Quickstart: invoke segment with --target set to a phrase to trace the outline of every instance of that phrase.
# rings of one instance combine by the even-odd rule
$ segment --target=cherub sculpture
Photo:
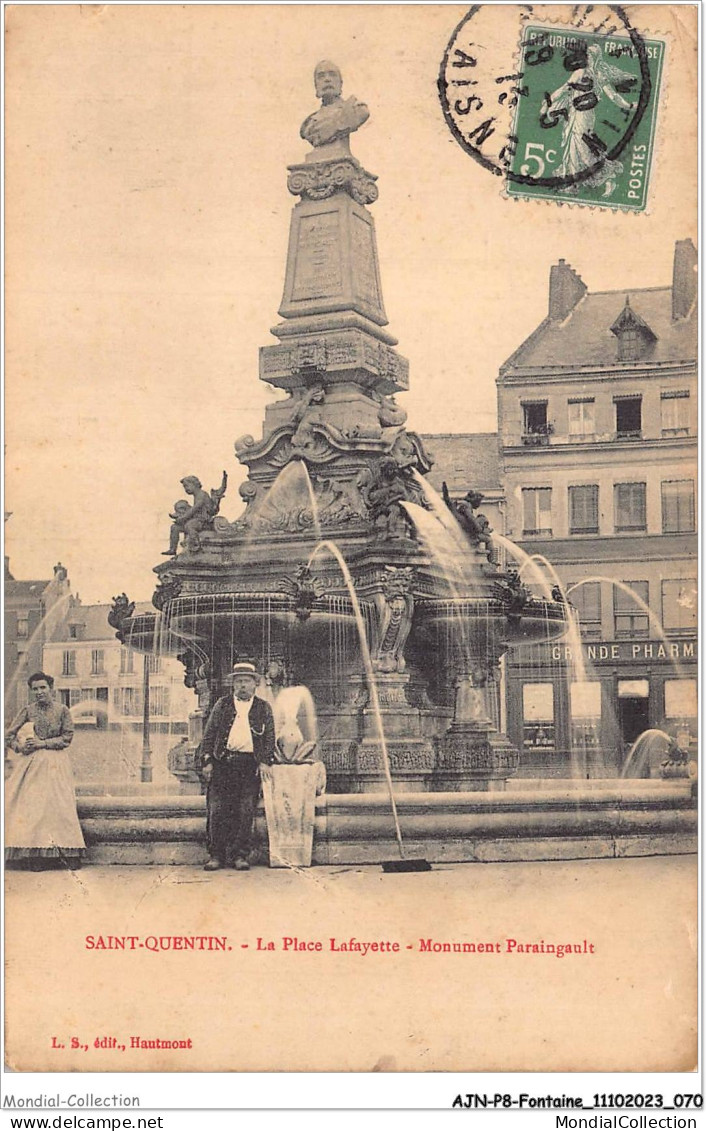
[[[442,495],[446,505],[455,517],[471,543],[475,546],[486,546],[486,551],[493,531],[485,515],[481,513],[475,513],[483,498],[482,494],[474,490],[468,491],[463,500],[452,500],[446,482],[442,483]]]
[[[195,476],[188,476],[180,480],[185,492],[193,497],[193,503],[189,504],[187,500],[178,500],[174,505],[174,510],[169,516],[174,520],[170,532],[169,550],[162,552],[166,556],[176,556],[180,535],[184,535],[185,548],[190,552],[198,552],[201,548],[200,534],[211,522],[218,513],[227,485],[227,474],[224,469],[220,487],[209,492],[203,489],[200,480]]]
[[[401,469],[392,456],[382,456],[373,468],[363,470],[359,477],[359,486],[364,500],[369,509],[369,516],[375,529],[377,537],[383,540],[407,538],[409,531],[409,523],[401,504],[410,499],[409,490]]]

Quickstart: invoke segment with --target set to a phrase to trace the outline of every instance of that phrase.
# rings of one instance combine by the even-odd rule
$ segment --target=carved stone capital
[[[287,184],[289,192],[304,199],[319,200],[328,198],[337,192],[344,191],[358,203],[365,206],[372,203],[378,198],[377,178],[365,170],[355,158],[349,157],[334,160],[288,166],[289,174]]]

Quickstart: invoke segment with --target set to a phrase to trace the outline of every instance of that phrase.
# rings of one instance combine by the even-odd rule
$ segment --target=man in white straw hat
[[[209,859],[203,868],[212,872],[224,866],[231,854],[237,870],[249,870],[248,857],[251,849],[254,818],[260,787],[259,764],[272,764],[274,758],[275,730],[272,710],[267,702],[254,694],[260,678],[255,666],[248,662],[239,662],[232,667],[233,691],[217,700],[207,722],[201,744],[202,774],[208,784],[207,801],[207,835]]]

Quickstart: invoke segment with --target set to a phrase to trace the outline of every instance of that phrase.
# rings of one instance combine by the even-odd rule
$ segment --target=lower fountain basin
[[[590,788],[521,789],[499,793],[470,792],[403,794],[396,799],[407,857],[423,857],[435,863],[580,859],[694,853],[697,846],[697,814],[691,782],[658,782],[629,785],[613,780],[602,783],[592,782]],[[88,864],[197,865],[205,861],[205,798],[201,796],[152,796],[79,797],[78,809],[88,848]],[[313,864],[376,864],[398,856],[388,797],[372,793],[324,795],[316,800]],[[255,826],[256,858],[267,864],[267,833],[261,805]]]
[[[562,637],[567,629],[566,607],[558,602],[534,600],[518,614],[509,613],[500,601],[484,598],[455,597],[426,599],[418,602],[415,612],[415,629],[422,634],[447,642],[454,648],[466,648],[472,652],[482,651],[486,655],[490,645],[501,651],[515,644],[550,641]]]

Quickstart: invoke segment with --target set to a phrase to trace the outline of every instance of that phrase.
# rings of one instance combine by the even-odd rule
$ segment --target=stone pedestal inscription
[[[347,192],[339,190],[323,199],[305,199],[294,208],[291,222],[287,266],[283,299],[279,312],[285,319],[295,319],[341,311],[356,312],[375,326],[385,326],[387,322],[382,300],[373,218],[364,206],[353,200]]]
[[[340,296],[343,284],[341,266],[339,213],[334,209],[328,212],[302,217],[299,228],[299,238],[296,256],[292,300],[299,301]]]

